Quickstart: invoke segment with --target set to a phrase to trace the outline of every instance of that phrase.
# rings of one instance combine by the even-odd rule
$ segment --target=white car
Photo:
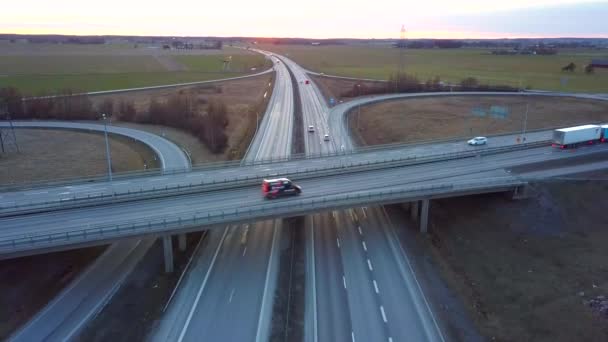
[[[308,132],[310,133],[314,133],[315,129],[314,130],[314,126],[310,125],[309,127],[308,125]]]
[[[468,144],[472,146],[483,145],[485,145],[487,142],[487,138],[485,137],[476,137],[472,139],[467,141]]]
[[[328,134],[325,134],[324,137],[324,141],[330,141],[330,138]]]

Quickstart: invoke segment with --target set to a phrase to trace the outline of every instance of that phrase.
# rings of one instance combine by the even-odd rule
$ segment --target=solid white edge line
[[[264,320],[263,315],[266,305],[268,294],[268,290],[271,272],[273,264],[274,256],[276,253],[276,249],[277,241],[279,237],[279,233],[280,227],[278,227],[280,220],[275,220],[273,227],[273,234],[271,246],[271,250],[268,263],[266,274],[265,284],[259,313],[256,337],[255,341],[260,342],[262,341],[262,331],[261,327]]]
[[[210,265],[208,269],[204,279],[198,291],[185,323],[180,334],[178,338],[178,342],[182,341],[184,337],[193,315],[207,282],[216,260],[219,253],[229,230],[229,226],[227,226],[223,234],[219,244],[215,252]]]
[[[208,231],[204,231],[195,248],[190,256],[189,260],[181,274],[173,290],[162,311],[164,313],[168,307],[177,291],[185,274],[186,274],[192,261],[194,256],[197,252],[202,242]]]
[[[413,268],[405,251],[395,231],[394,231],[392,222],[385,209],[384,206],[381,206],[383,212],[386,220],[390,223],[388,229],[391,233],[392,239],[389,238],[389,244],[396,242],[400,252],[402,256],[405,260],[416,284],[429,314],[430,315],[436,330],[438,333],[441,341],[445,341],[445,336],[444,338],[443,333],[438,324],[434,314],[428,302],[420,284],[418,281]],[[405,279],[404,275],[401,276]]]
[[[312,279],[313,301],[313,341],[316,342],[318,341],[318,328],[317,317],[316,284],[316,268],[315,264],[314,231],[314,222],[311,215],[310,221],[311,223],[310,227],[311,231],[312,245]]]

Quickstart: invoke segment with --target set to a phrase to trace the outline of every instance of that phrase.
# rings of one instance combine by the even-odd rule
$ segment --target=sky
[[[608,1],[576,0],[517,0],[499,1],[477,0],[373,0],[304,0],[262,1],[240,0],[174,0],[170,1],[142,0],[108,0],[97,2],[78,0],[20,0],[5,2],[0,13],[0,33],[43,34],[203,36],[294,37],[321,38],[399,38],[401,25],[405,25],[407,38],[507,38],[530,37],[608,37]]]

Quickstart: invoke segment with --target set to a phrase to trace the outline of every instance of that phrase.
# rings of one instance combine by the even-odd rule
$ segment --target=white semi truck
[[[581,144],[593,144],[602,140],[602,127],[599,125],[583,125],[581,126],[571,127],[553,130],[553,146],[561,148],[575,147]]]

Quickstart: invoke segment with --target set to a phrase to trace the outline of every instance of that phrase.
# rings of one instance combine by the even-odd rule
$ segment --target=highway
[[[201,340],[234,341],[264,341],[268,338],[276,282],[278,261],[277,245],[280,238],[282,220],[271,220],[251,224],[224,226],[210,232],[207,243],[204,248],[196,252],[191,271],[186,275],[177,295],[169,307],[160,326],[153,334],[153,339],[157,341],[197,341]],[[275,63],[276,78],[272,96],[263,119],[244,159],[244,163],[263,159],[288,157],[291,153],[291,144],[293,124],[293,89],[288,71],[281,63]],[[254,197],[259,197],[259,184],[256,184]],[[239,322],[238,329],[234,329],[234,321]]]
[[[10,337],[10,341],[17,341],[68,340],[74,337],[94,315],[108,301],[131,271],[154,243],[154,238],[118,241],[113,244],[70,284],[27,323],[21,327]],[[152,148],[160,158],[163,168],[176,169],[187,169],[190,165],[189,160],[181,150],[174,144],[163,138],[144,132],[126,128],[120,128],[109,126],[108,130],[113,133],[129,137],[138,140]],[[36,122],[14,122],[15,126],[21,128],[45,128],[72,129],[92,131],[103,131],[103,125],[78,123],[46,121]]]
[[[408,340],[413,336],[431,340],[442,339],[408,265],[407,256],[395,240],[387,217],[381,207],[361,208],[307,216],[307,245],[315,270],[314,295],[307,294],[307,298],[314,298],[314,303],[307,302],[307,308],[315,307],[316,324],[307,324],[307,340],[388,340]],[[372,190],[396,191],[414,186],[432,186],[438,183],[464,183],[480,179],[515,179],[527,176],[512,177],[505,169],[534,162],[574,157],[573,153],[540,147],[459,160],[453,160],[298,180],[305,190],[301,197],[271,202],[260,198],[258,185],[168,198],[112,204],[97,208],[82,208],[18,217],[0,219],[3,228],[0,237],[35,236],[42,231],[68,232],[101,224],[107,225],[160,218],[190,217],[215,211],[230,211],[286,204],[293,204],[348,193],[354,195],[365,194]],[[214,226],[204,247],[197,251],[195,260],[155,336],[156,340],[196,340],[203,338],[222,340],[255,340],[264,329],[269,306],[264,294],[273,293],[272,258],[275,243],[280,237],[280,221],[266,221],[251,225]],[[343,156],[246,167],[248,161],[290,155],[292,124],[293,101],[290,81],[282,62],[275,66],[277,78],[271,102],[242,168],[217,169],[125,180],[119,183],[98,183],[1,193],[0,206],[28,201],[34,195],[48,199],[99,194],[193,183],[203,180],[269,173],[279,175],[284,171],[317,165],[321,168],[333,163],[338,164],[360,160],[385,160],[390,156],[425,156],[453,151],[485,150],[495,145],[513,145],[513,135],[490,139],[491,146],[478,148],[466,147],[462,141],[449,141],[439,144],[419,144]],[[307,85],[300,82],[306,75],[291,61],[283,59],[292,70],[298,82],[304,117],[304,126],[314,125],[316,133],[305,133],[307,155],[328,154],[353,149],[341,115],[327,107],[314,83]],[[576,156],[607,150],[606,145],[578,149]],[[545,141],[550,131],[530,133],[528,141]],[[326,142],[321,138],[328,131],[332,140]],[[170,227],[152,232],[178,231]],[[569,167],[568,172],[574,173],[581,169]],[[534,177],[542,177],[547,173],[535,172]],[[117,236],[140,236],[141,232]],[[239,321],[239,330],[229,328]],[[103,239],[113,240],[109,232]]]
[[[420,288],[410,279],[415,276],[405,266],[406,257],[402,252],[382,207],[367,207],[312,215],[307,220],[310,230],[312,248],[317,254],[313,257],[317,273],[315,285],[316,303],[312,303],[317,312],[317,331],[307,330],[306,341],[358,340],[363,341],[440,341],[442,337],[427,306]],[[330,110],[315,83],[311,80],[309,85],[299,84],[305,120],[305,125],[313,125],[320,130],[314,133],[306,133],[306,153],[315,154],[322,152],[338,152],[346,149],[353,150],[349,135],[343,130],[330,130],[329,123]],[[291,69],[302,79],[307,79],[305,71],[289,60]],[[416,147],[420,150],[412,153],[429,153],[429,146]],[[331,141],[322,141],[323,134],[329,134]],[[366,181],[369,188],[375,188],[374,182]]]

